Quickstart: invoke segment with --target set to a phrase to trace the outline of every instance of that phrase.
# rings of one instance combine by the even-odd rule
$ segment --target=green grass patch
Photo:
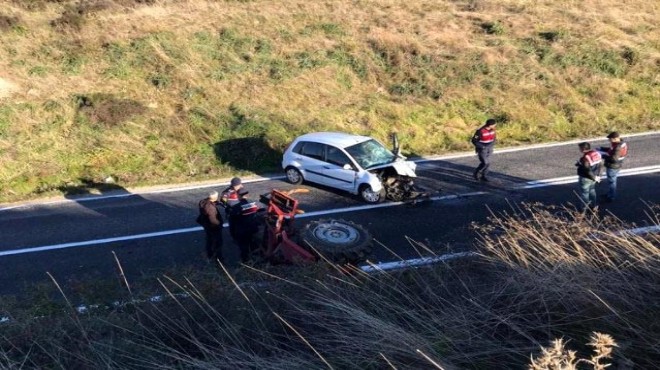
[[[7,136],[13,120],[14,118],[14,111],[10,106],[6,105],[0,105],[0,138],[4,138]]]
[[[372,135],[385,140],[391,127],[405,127],[406,150],[422,155],[469,149],[464,141],[476,125],[491,115],[506,119],[500,135],[502,145],[584,137],[614,129],[630,132],[657,128],[660,113],[657,80],[658,43],[653,37],[655,10],[646,2],[635,0],[624,13],[614,1],[598,5],[540,4],[533,6],[477,1],[391,4],[348,2],[326,5],[296,0],[287,6],[274,2],[258,3],[262,10],[255,18],[254,2],[231,1],[190,4],[173,1],[111,0],[99,2],[34,0],[9,2],[12,12],[0,17],[0,59],[6,62],[2,78],[7,80],[8,91],[0,94],[8,113],[0,114],[4,122],[0,132],[5,149],[0,160],[5,165],[0,202],[30,198],[44,177],[55,190],[63,181],[121,170],[126,186],[229,176],[234,170],[213,148],[223,140],[259,140],[267,146],[263,164],[240,164],[247,169],[273,168],[277,152],[298,134],[315,130],[341,130]],[[94,145],[116,152],[121,161],[111,161],[109,153],[90,158],[87,153]],[[93,105],[79,105],[75,97],[100,100]],[[36,151],[50,160],[36,161],[27,153]],[[125,155],[126,150],[148,158],[142,161]]]

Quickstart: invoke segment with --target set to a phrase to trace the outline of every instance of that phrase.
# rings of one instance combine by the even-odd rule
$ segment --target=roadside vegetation
[[[48,195],[90,192],[121,187],[209,179],[236,173],[276,170],[281,151],[296,135],[313,130],[335,130],[369,134],[386,142],[388,133],[397,130],[407,154],[418,155],[468,149],[468,135],[489,116],[499,119],[501,143],[506,145],[602,135],[613,128],[624,133],[658,128],[660,110],[658,6],[650,0],[537,1],[533,3],[515,0],[306,1],[232,0],[1,0],[0,15],[0,203]]]
[[[92,282],[74,287],[54,284],[52,288],[35,291],[31,299],[0,300],[0,315],[10,319],[0,325],[0,368],[88,368],[305,369],[459,369],[604,369],[608,363],[619,369],[654,369],[659,362],[660,302],[660,235],[619,232],[630,227],[612,218],[593,218],[564,209],[527,205],[505,215],[494,216],[488,224],[474,226],[482,235],[477,245],[478,256],[423,268],[367,274],[357,271],[346,275],[333,266],[321,264],[310,267],[276,266],[230,270],[179,271],[142,282],[131,282],[120,274],[110,283]],[[658,221],[658,208],[651,208],[648,213]],[[88,304],[82,310],[78,305],[81,300]]]

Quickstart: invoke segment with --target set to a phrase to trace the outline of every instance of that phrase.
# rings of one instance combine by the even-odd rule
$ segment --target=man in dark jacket
[[[232,237],[234,233],[233,229],[235,224],[232,224],[231,219],[231,215],[232,207],[240,202],[241,197],[238,193],[247,193],[243,188],[242,181],[239,177],[235,177],[231,179],[229,186],[222,191],[220,195],[219,205],[224,208],[225,212],[229,225],[229,231]]]
[[[239,246],[241,262],[246,263],[249,261],[254,237],[259,229],[259,223],[257,217],[257,213],[259,209],[255,202],[251,202],[245,198],[247,191],[238,193],[239,198],[238,202],[230,207],[229,216],[228,220],[230,233],[234,241]]]
[[[595,150],[592,150],[590,144],[586,142],[583,142],[577,145],[582,155],[576,163],[579,186],[580,186],[580,194],[583,204],[583,210],[589,208],[595,211],[597,210],[597,205],[596,184],[600,182],[600,177],[602,169],[602,158],[599,152]]]
[[[239,177],[235,177],[231,179],[229,186],[222,191],[220,197],[220,205],[225,208],[227,216],[229,212],[232,206],[238,203],[240,199],[239,193],[243,188],[242,181]]]
[[[496,140],[496,134],[495,127],[497,122],[493,119],[488,119],[482,127],[477,130],[471,140],[479,159],[480,163],[473,173],[474,178],[485,182],[489,181],[487,177],[490,165],[490,156],[493,152]]]
[[[627,154],[628,148],[627,143],[623,141],[618,132],[611,132],[607,137],[610,142],[610,147],[601,147],[600,150],[603,154],[604,164],[606,168],[606,172],[609,186],[608,189],[608,193],[605,199],[606,201],[611,202],[616,198],[617,178],[619,172],[623,165],[623,162]]]
[[[217,191],[210,192],[208,197],[200,201],[198,205],[199,211],[199,215],[197,219],[198,223],[203,226],[206,236],[206,242],[205,246],[208,259],[212,261],[217,260],[223,263],[222,246],[223,241],[222,234],[223,219],[217,207],[219,195]]]

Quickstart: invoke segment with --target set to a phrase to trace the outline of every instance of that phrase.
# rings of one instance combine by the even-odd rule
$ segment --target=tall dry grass
[[[478,247],[479,257],[433,267],[371,274],[355,271],[350,274],[339,273],[333,266],[319,265],[308,268],[282,266],[229,270],[219,268],[217,273],[189,273],[158,278],[160,300],[80,313],[64,302],[40,310],[38,317],[3,304],[2,312],[14,320],[1,326],[0,368],[154,368],[299,369],[322,368],[347,369],[490,369],[497,368],[518,369],[528,367],[531,355],[539,366],[543,364],[543,346],[559,337],[575,352],[554,351],[569,364],[581,359],[648,369],[656,367],[660,357],[658,344],[660,295],[660,234],[639,235],[619,232],[629,226],[612,219],[587,218],[566,210],[523,205],[512,214],[495,216],[485,227]],[[616,338],[615,352],[595,352],[583,343],[606,343],[592,338],[594,331]],[[144,302],[155,290],[134,286],[121,298],[127,302]],[[658,208],[649,211],[657,222]],[[62,294],[72,294],[63,286]]]

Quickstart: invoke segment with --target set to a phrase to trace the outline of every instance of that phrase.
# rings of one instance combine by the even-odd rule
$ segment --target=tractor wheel
[[[341,220],[320,220],[310,222],[305,226],[299,234],[299,244],[306,248],[310,248],[316,253],[320,254],[326,259],[332,262],[340,264],[356,264],[365,261],[371,252],[372,248],[372,237],[362,226],[349,221]]]

